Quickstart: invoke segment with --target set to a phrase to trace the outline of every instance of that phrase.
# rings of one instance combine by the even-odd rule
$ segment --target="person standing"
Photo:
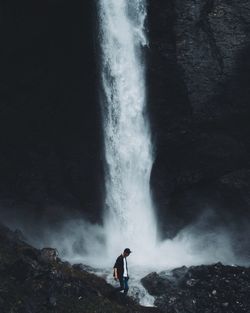
[[[124,291],[124,294],[127,295],[129,287],[128,284],[129,277],[128,272],[127,258],[130,254],[132,251],[128,248],[126,248],[121,255],[117,258],[113,268],[113,272],[114,278],[116,281],[118,280],[120,284],[120,287],[118,287],[117,286],[116,291]]]

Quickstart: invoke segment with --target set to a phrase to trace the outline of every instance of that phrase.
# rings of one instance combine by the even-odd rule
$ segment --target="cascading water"
[[[39,244],[33,241],[36,246],[48,246],[57,247],[61,256],[74,263],[79,262],[93,266],[111,282],[112,268],[115,257],[127,246],[134,251],[129,262],[132,273],[130,283],[130,292],[140,299],[141,304],[152,305],[153,299],[148,296],[140,283],[140,278],[152,271],[164,270],[184,265],[206,264],[218,261],[234,263],[235,259],[227,233],[222,229],[214,233],[204,232],[203,222],[207,220],[208,216],[203,216],[197,223],[186,228],[179,232],[175,238],[162,241],[157,241],[157,230],[153,207],[150,195],[149,180],[153,159],[150,133],[146,113],[144,67],[142,55],[142,46],[147,44],[144,29],[144,25],[146,14],[146,0],[96,0],[98,4],[100,31],[101,63],[101,82],[102,88],[101,99],[103,118],[106,165],[106,195],[104,221],[104,225],[93,225],[83,220],[73,219],[65,224],[61,230],[53,234],[49,231],[42,244],[39,237]]]
[[[141,47],[147,43],[144,31],[144,24],[146,15],[145,0],[100,0],[99,3],[102,57],[101,69],[103,90],[101,102],[102,102],[104,129],[104,136],[106,163],[106,196],[104,224],[108,251],[119,251],[126,246],[146,252],[151,250],[155,246],[157,237],[156,226],[149,187],[149,180],[153,160],[150,133],[145,112],[146,101],[145,96],[145,90],[144,67],[141,58]]]
[[[144,24],[146,16],[146,0],[96,0],[98,5],[101,57],[101,96],[106,164],[106,195],[104,221],[103,225],[94,225],[81,219],[72,219],[53,235],[49,230],[42,246],[52,246],[57,247],[63,257],[72,262],[81,262],[102,270],[106,268],[110,272],[116,256],[126,247],[132,248],[133,253],[129,262],[135,269],[131,276],[136,278],[138,283],[139,278],[150,271],[171,268],[184,265],[205,264],[218,261],[234,263],[235,259],[227,233],[221,228],[214,232],[204,231],[206,222],[210,215],[209,211],[192,225],[181,230],[174,238],[161,241],[157,240],[157,227],[150,195],[149,180],[153,159],[150,133],[146,113],[145,80],[142,47],[147,44],[144,28]]]

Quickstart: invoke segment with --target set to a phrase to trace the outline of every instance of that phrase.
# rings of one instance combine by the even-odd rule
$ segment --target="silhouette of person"
[[[114,279],[120,283],[120,287],[118,287],[117,286],[116,291],[124,291],[124,294],[127,295],[129,287],[128,284],[129,277],[128,270],[127,262],[127,258],[130,254],[132,251],[128,248],[126,248],[121,255],[117,258],[113,268],[113,273]]]

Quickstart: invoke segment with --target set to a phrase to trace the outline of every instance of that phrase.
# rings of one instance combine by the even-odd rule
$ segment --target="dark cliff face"
[[[190,222],[205,209],[213,209],[221,222],[236,227],[235,221],[243,222],[250,213],[249,197],[250,193],[249,175],[250,131],[249,123],[250,111],[250,89],[249,85],[250,73],[250,1],[222,1],[218,0],[194,1],[153,1],[149,2],[149,15],[148,20],[149,28],[150,48],[148,52],[148,64],[149,110],[150,110],[156,150],[156,157],[151,178],[151,183],[156,204],[165,226],[173,234],[180,227]]]
[[[59,207],[59,216],[62,207],[77,208],[87,213],[95,219],[102,202],[102,147],[100,113],[96,89],[97,79],[96,69],[94,18],[93,1],[49,1],[49,3],[26,1],[22,2],[13,0],[1,4],[1,33],[2,43],[1,58],[0,144],[1,148],[0,157],[0,191],[1,207],[15,207],[31,208],[28,212],[41,217],[41,212],[49,209],[48,215],[52,216],[55,211],[55,207]]]
[[[151,179],[152,191],[165,234],[172,235],[179,229],[190,222],[206,208],[213,209],[217,215],[217,220],[237,230],[237,221],[242,222],[249,216],[250,194],[250,135],[249,118],[250,38],[249,34],[250,6],[249,1],[215,1],[148,0],[148,28],[149,46],[146,50],[147,65],[148,104],[155,149],[155,158]],[[25,212],[36,217],[61,218],[63,206],[71,215],[73,208],[85,213],[94,221],[101,215],[103,188],[102,125],[97,91],[98,75],[95,39],[97,35],[95,1],[64,1],[52,0],[46,5],[41,1],[34,3],[29,0],[21,2],[14,0],[0,4],[2,48],[1,52],[0,144],[0,208],[11,208],[8,212],[18,208],[23,217]]]

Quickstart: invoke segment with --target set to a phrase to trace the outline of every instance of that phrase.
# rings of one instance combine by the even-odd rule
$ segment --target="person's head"
[[[132,251],[128,248],[125,248],[123,254],[125,257],[129,256]]]

